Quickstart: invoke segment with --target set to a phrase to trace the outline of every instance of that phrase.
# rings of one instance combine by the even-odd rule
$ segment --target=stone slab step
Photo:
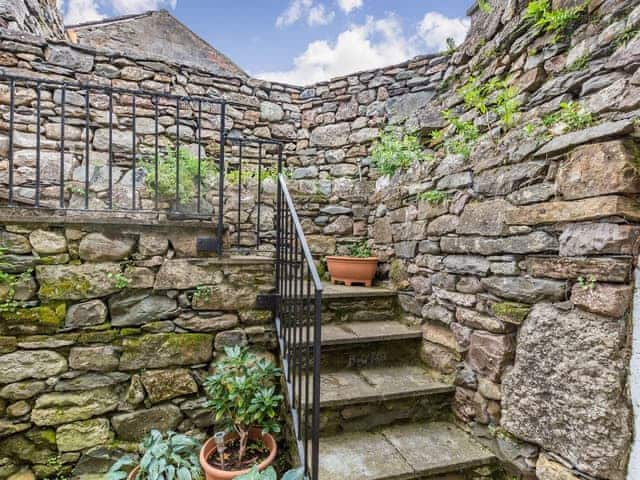
[[[454,392],[456,387],[434,380],[423,368],[416,366],[395,366],[397,367],[367,368],[356,370],[347,370],[321,374],[321,408],[359,404],[371,402],[380,402]]]
[[[327,347],[390,341],[397,341],[422,338],[422,330],[420,326],[408,326],[398,321],[372,321],[368,322],[352,322],[341,324],[331,324],[323,325],[322,330],[322,346]],[[306,341],[306,331],[296,333],[296,338],[302,338]],[[312,332],[310,332],[310,338],[312,338]]]
[[[337,285],[327,282],[323,282],[323,298],[328,299],[355,298],[396,297],[396,291],[380,287],[347,286],[341,285]]]
[[[320,444],[320,480],[350,479],[359,480],[402,480],[426,478],[433,476],[468,470],[493,463],[496,459],[492,454],[474,441],[465,433],[452,424],[443,422],[409,424],[387,427],[372,433],[364,432],[353,432],[322,438]]]

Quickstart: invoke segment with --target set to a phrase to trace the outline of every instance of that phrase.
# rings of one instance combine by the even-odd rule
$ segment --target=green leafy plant
[[[0,286],[4,286],[3,298],[0,304],[0,313],[5,312],[15,312],[16,309],[22,306],[22,302],[15,300],[16,289],[21,283],[29,281],[33,272],[33,268],[19,274],[10,274],[1,269],[10,267],[10,265],[2,260],[6,253],[6,249],[0,247]]]
[[[567,68],[567,71],[573,72],[582,70],[586,68],[591,57],[587,54],[578,58],[572,65]]]
[[[367,244],[366,240],[362,240],[355,243],[350,246],[349,252],[349,256],[357,258],[368,258],[372,257],[372,253],[371,249]]]
[[[374,165],[383,175],[392,175],[398,171],[407,169],[415,162],[423,159],[425,152],[417,136],[405,134],[399,131],[392,129],[387,129],[374,144],[372,152],[372,156]]]
[[[443,203],[448,197],[447,193],[436,189],[432,190],[426,191],[417,195],[418,200],[428,201],[427,202],[433,205],[438,205]]]
[[[548,128],[560,123],[564,124],[564,132],[566,133],[588,127],[593,124],[593,119],[591,113],[587,111],[578,102],[562,102],[560,105],[560,110],[548,115],[543,118],[543,124]]]
[[[453,134],[444,138],[443,145],[447,154],[459,154],[467,158],[469,157],[474,143],[479,137],[479,130],[472,121],[464,121],[457,117],[447,110],[442,112],[445,119],[450,122],[453,128]]]
[[[595,276],[591,275],[587,276],[588,277],[579,276],[577,280],[581,288],[585,290],[591,290],[595,289],[596,285],[596,280]]]
[[[615,42],[616,49],[622,46],[626,46],[640,32],[639,28],[628,27],[619,35]]]
[[[514,86],[506,86],[498,91],[496,98],[496,106],[495,113],[499,116],[501,123],[505,129],[511,129],[516,123],[521,105],[520,101],[517,99],[519,92]]]
[[[146,161],[141,164],[146,173],[145,184],[152,192],[157,192],[160,198],[173,201],[176,197],[177,166],[179,162],[179,185],[178,198],[181,203],[188,203],[196,197],[198,181],[201,186],[205,186],[214,179],[218,172],[217,166],[209,159],[205,157],[200,159],[200,166],[198,166],[198,157],[185,148],[181,148],[178,156],[174,148],[168,148],[165,154],[158,157],[157,185],[156,180],[155,163],[151,161]]]
[[[524,19],[530,22],[541,32],[556,32],[561,35],[573,24],[577,21],[585,10],[586,2],[581,5],[572,8],[552,9],[550,0],[531,0],[528,4],[524,14]]]
[[[46,465],[51,468],[56,472],[49,476],[44,480],[68,480],[67,472],[71,469],[67,466],[66,468],[62,463],[60,457],[54,456],[47,459]]]
[[[243,475],[236,477],[236,480],[277,480],[277,473],[273,467],[269,467],[261,472],[256,465],[249,472]],[[299,469],[289,470],[281,477],[281,480],[304,480],[304,470],[300,467]]]
[[[139,464],[130,456],[125,456],[119,459],[111,468],[107,474],[107,480],[122,480],[126,479],[131,469],[137,465],[140,467],[134,480],[201,480],[203,476],[198,457],[201,444],[188,436],[169,431],[164,435],[157,430],[152,430],[139,446],[142,454]]]
[[[215,364],[215,373],[207,378],[204,383],[204,388],[209,399],[208,406],[213,410],[216,422],[222,422],[229,430],[233,430],[238,434],[240,442],[239,456],[241,462],[247,450],[249,431],[250,427],[260,427],[265,432],[280,432],[278,421],[278,410],[283,397],[276,392],[276,382],[282,372],[266,359],[259,359],[246,348],[236,346],[225,348],[225,358]]]
[[[195,291],[192,296],[196,299],[201,300],[208,300],[211,296],[213,292],[213,291],[212,287],[199,285],[200,286],[197,286]]]
[[[114,286],[118,289],[123,289],[129,286],[132,280],[132,279],[121,273],[112,274],[114,273],[108,273],[107,277],[114,282]]]
[[[492,5],[490,4],[488,0],[478,0],[478,6],[481,11],[487,14],[488,14],[492,13],[493,9]]]
[[[243,169],[241,173],[239,169],[229,169],[225,174],[225,182],[229,185],[238,185],[242,181],[243,185],[247,185],[252,182],[263,182],[269,179],[276,181],[278,175],[277,166],[265,166],[258,171],[258,167]],[[283,174],[289,178],[291,174],[289,170],[284,169]]]

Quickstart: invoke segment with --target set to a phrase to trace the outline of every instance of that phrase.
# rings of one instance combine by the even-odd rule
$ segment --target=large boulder
[[[629,360],[625,342],[625,320],[608,318],[577,310],[562,310],[552,304],[535,305],[519,331],[515,365],[503,378],[502,425],[510,432],[520,438],[540,445],[566,459],[579,470],[595,477],[619,480],[625,479],[624,468],[632,435],[631,423],[632,417],[625,393],[626,368]]]

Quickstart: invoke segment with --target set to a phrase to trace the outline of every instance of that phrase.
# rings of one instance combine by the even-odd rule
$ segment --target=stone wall
[[[105,471],[110,462],[153,427],[189,431],[197,435],[213,424],[211,413],[206,408],[201,386],[211,363],[229,345],[247,345],[270,356],[276,345],[269,312],[254,310],[256,295],[273,290],[273,265],[269,259],[252,257],[194,258],[197,229],[157,227],[151,228],[96,225],[5,224],[0,232],[4,252],[0,333],[0,477],[5,478],[27,464],[41,479],[66,472],[76,478]]]
[[[0,28],[9,30],[15,32],[22,32],[51,39],[62,39],[66,38],[62,19],[58,9],[56,0],[0,0]]]
[[[527,1],[495,1],[489,11],[472,7],[472,27],[466,42],[451,54],[420,57],[400,65],[349,75],[303,89],[254,80],[221,76],[184,66],[86,49],[70,44],[30,40],[2,33],[3,67],[10,72],[225,98],[236,103],[228,112],[228,126],[245,134],[283,139],[296,203],[313,251],[318,257],[346,250],[356,239],[366,238],[382,260],[378,278],[400,289],[400,302],[411,321],[424,323],[423,361],[436,374],[456,383],[455,410],[458,421],[525,476],[542,480],[584,478],[624,479],[633,428],[627,388],[629,361],[631,296],[640,229],[638,154],[640,91],[640,7],[632,0],[593,0],[578,22],[563,36],[535,31],[522,17]],[[476,125],[480,134],[469,145],[468,157],[429,149],[423,161],[391,177],[381,177],[370,161],[371,144],[388,124],[417,132],[427,145],[431,132],[445,127],[447,137],[455,133],[442,114],[445,109]],[[483,84],[494,78],[506,79],[515,87],[520,108],[515,123],[507,128],[497,116],[482,115],[464,103],[459,91],[473,73]],[[591,113],[591,120],[575,125],[550,116],[572,102]],[[31,441],[41,427],[14,427],[25,422],[4,416],[7,428],[32,428],[3,438],[4,443]],[[26,251],[32,234],[4,224]],[[256,240],[250,232],[254,221],[253,210],[243,213],[246,223],[245,246]],[[34,352],[60,350],[69,369],[68,346],[36,345]],[[36,266],[35,281],[46,280],[47,270],[63,267]],[[581,2],[556,0],[553,7],[566,9]],[[27,442],[4,453],[13,459]],[[67,247],[71,259],[81,255]],[[231,204],[227,218],[236,218]],[[106,417],[122,415],[113,409]],[[65,309],[79,300],[68,299]],[[252,194],[245,203],[252,209]],[[119,292],[104,293],[119,298]]]

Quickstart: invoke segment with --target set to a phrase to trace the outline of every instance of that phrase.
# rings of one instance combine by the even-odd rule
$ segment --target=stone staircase
[[[323,333],[322,344],[320,480],[385,480],[434,478],[452,480],[493,478],[494,456],[454,425],[451,405],[455,389],[453,385],[435,377],[421,364],[419,355],[422,339],[421,327],[402,323],[395,292],[379,288],[349,287],[326,285],[323,304]]]

